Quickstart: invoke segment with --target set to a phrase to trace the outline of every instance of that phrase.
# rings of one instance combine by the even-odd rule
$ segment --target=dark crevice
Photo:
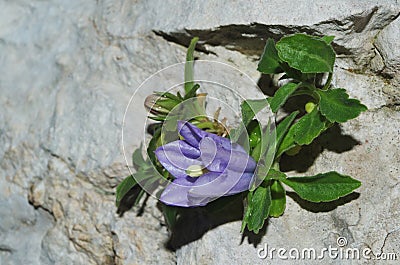
[[[166,33],[161,31],[153,31],[156,35],[161,37],[170,42],[172,42],[181,45],[185,47],[188,47],[192,38],[198,35],[192,35],[192,36],[187,32],[179,32],[171,34]],[[207,49],[204,45],[203,39],[201,37],[200,40],[196,45],[196,50],[202,52],[206,54],[212,54],[217,55],[213,52],[208,50]]]
[[[191,39],[195,36],[199,37],[200,41],[196,47],[197,50],[208,54],[214,52],[207,50],[206,45],[213,46],[222,46],[230,50],[234,50],[246,55],[253,56],[258,56],[262,53],[265,43],[268,38],[272,38],[276,41],[280,39],[284,35],[296,33],[304,33],[322,36],[321,33],[314,30],[307,26],[300,26],[292,25],[288,26],[276,25],[266,25],[257,23],[253,23],[248,25],[244,24],[236,24],[221,26],[215,29],[206,30],[188,29],[183,30],[180,32],[174,32],[168,33],[160,31],[153,31],[158,35],[162,37],[168,41],[173,42],[186,47],[189,45]]]
[[[374,14],[378,11],[378,7],[374,7],[370,12],[363,12],[362,14],[356,15],[355,15],[351,17],[353,22],[353,28],[356,33],[360,33],[361,32],[366,28]]]
[[[109,263],[112,264],[119,264],[118,260],[119,258],[118,253],[117,255],[116,244],[118,241],[118,236],[115,232],[111,231],[112,245],[112,253],[113,251],[112,257],[110,257],[111,262]]]
[[[28,203],[33,207],[34,207],[35,210],[40,209],[48,213],[49,213],[55,223],[57,221],[54,214],[51,210],[47,208],[42,205],[34,205],[34,202],[28,198]]]
[[[0,245],[0,252],[6,252],[11,254],[15,251],[13,249],[5,245]]]

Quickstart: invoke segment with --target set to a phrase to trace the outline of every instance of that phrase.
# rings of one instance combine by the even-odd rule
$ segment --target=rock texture
[[[109,0],[93,1],[31,1],[18,0],[0,3],[0,63],[2,71],[0,80],[0,264],[280,264],[280,260],[262,260],[257,257],[257,248],[261,246],[298,248],[335,246],[337,236],[344,236],[352,247],[370,247],[374,253],[396,252],[400,260],[399,182],[400,74],[399,2],[394,0],[376,1],[318,1],[239,1],[226,3],[219,1],[113,1]],[[155,200],[150,198],[145,212],[138,218],[136,208],[119,217],[114,206],[115,186],[129,173],[121,150],[120,135],[125,108],[133,91],[150,75],[167,66],[184,60],[186,44],[193,35],[201,36],[198,58],[222,61],[239,68],[257,81],[261,76],[256,72],[256,61],[267,37],[277,38],[295,32],[336,35],[334,44],[338,57],[334,85],[349,89],[351,95],[360,99],[370,108],[359,118],[333,130],[316,144],[304,149],[303,154],[308,154],[312,161],[287,161],[287,170],[294,174],[311,174],[316,172],[334,170],[354,176],[363,182],[359,198],[347,198],[346,204],[332,206],[332,212],[316,211],[316,205],[306,205],[293,195],[288,200],[287,211],[280,219],[270,219],[265,236],[258,240],[239,235],[240,222],[227,223],[207,232],[203,237],[172,252],[164,247],[169,235]],[[140,145],[142,128],[129,128],[137,138],[129,148]],[[342,264],[344,260],[332,260],[327,258],[325,264]],[[143,115],[144,109],[140,106],[137,111]],[[367,262],[352,260],[349,264]],[[302,261],[310,265],[314,261]],[[373,260],[369,264],[379,263]]]

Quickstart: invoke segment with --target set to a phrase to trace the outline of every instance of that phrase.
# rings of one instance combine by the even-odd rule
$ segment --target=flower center
[[[189,166],[186,170],[186,174],[187,174],[191,177],[198,177],[204,174],[205,173],[205,169],[200,165],[193,165]]]

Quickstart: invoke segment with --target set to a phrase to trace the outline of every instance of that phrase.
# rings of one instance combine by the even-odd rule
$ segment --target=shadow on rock
[[[177,216],[175,221],[170,228],[170,237],[166,245],[167,248],[174,251],[182,246],[199,239],[208,231],[223,224],[241,220],[243,216],[243,200],[246,194],[239,194],[233,196],[223,197],[203,207],[187,208],[176,207],[177,209]]]
[[[127,193],[122,199],[117,210],[117,214],[121,217],[123,217],[124,213],[130,210],[134,206],[138,199],[140,199],[139,196],[142,191],[142,189],[139,185],[135,185],[134,187],[130,189]],[[137,216],[141,216],[143,214],[144,208],[145,207],[149,196],[146,193],[146,196],[141,205],[137,213]]]
[[[334,152],[338,153],[342,153],[351,150],[355,146],[361,143],[351,136],[342,134],[342,130],[338,124],[336,124],[330,128],[322,134],[313,142],[309,145],[302,147],[299,153],[293,156],[285,155],[287,154],[282,155],[280,162],[280,169],[285,172],[294,170],[298,172],[306,172],[314,163],[317,158],[325,149]]]
[[[286,194],[290,197],[296,202],[304,209],[311,212],[315,213],[322,212],[328,212],[333,210],[337,208],[337,207],[348,203],[359,198],[360,194],[356,192],[354,192],[348,195],[331,202],[323,202],[317,203],[311,202],[304,200],[298,196],[295,192],[287,192]]]
[[[246,228],[242,235],[241,244],[243,243],[246,238],[248,243],[253,245],[256,248],[261,242],[263,237],[266,235],[268,228],[269,219],[266,219],[264,224],[257,234],[254,233],[250,231]]]

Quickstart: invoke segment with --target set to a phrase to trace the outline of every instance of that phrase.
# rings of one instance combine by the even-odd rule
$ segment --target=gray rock
[[[383,61],[385,69],[382,69],[385,73],[394,77],[399,81],[400,44],[399,40],[400,24],[400,18],[398,18],[391,23],[380,32],[376,40],[375,44],[380,56]]]
[[[329,145],[306,174],[335,169],[363,180],[360,197],[330,211],[313,213],[302,208],[289,197],[285,216],[270,220],[267,230],[258,247],[267,243],[271,247],[322,247],[335,244],[337,236],[346,236],[350,246],[371,248],[374,253],[398,251],[399,239],[398,203],[399,163],[398,141],[400,117],[396,106],[399,102],[399,85],[387,76],[397,78],[399,65],[398,26],[400,8],[397,1],[337,1],[333,4],[322,1],[296,1],[296,9],[289,9],[293,1],[252,2],[238,1],[228,4],[216,1],[118,1],[106,0],[94,2],[75,0],[69,1],[4,2],[1,9],[0,41],[2,74],[0,82],[0,264],[214,264],[227,263],[260,264],[281,262],[259,259],[251,238],[241,239],[239,222],[224,224],[208,232],[201,238],[184,246],[174,253],[164,248],[169,235],[155,200],[150,198],[143,216],[138,217],[136,208],[119,217],[114,206],[115,187],[129,172],[123,155],[120,137],[125,108],[134,90],[149,76],[162,68],[184,60],[186,49],[182,47],[194,34],[201,37],[199,57],[227,63],[238,68],[255,80],[260,77],[256,70],[257,61],[267,37],[278,38],[286,34],[303,32],[321,35],[331,34],[336,36],[334,46],[340,57],[336,64],[337,73],[333,84],[348,88],[351,95],[360,99],[371,109],[356,120],[343,126],[343,133],[350,135],[362,144],[338,155]],[[141,119],[146,115],[144,107],[138,105],[126,129],[129,139],[124,146],[129,154],[144,138]],[[143,92],[137,95],[143,99],[148,95]],[[153,89],[164,90],[163,83]],[[327,259],[326,263],[341,263]],[[355,142],[347,137],[344,141]]]

